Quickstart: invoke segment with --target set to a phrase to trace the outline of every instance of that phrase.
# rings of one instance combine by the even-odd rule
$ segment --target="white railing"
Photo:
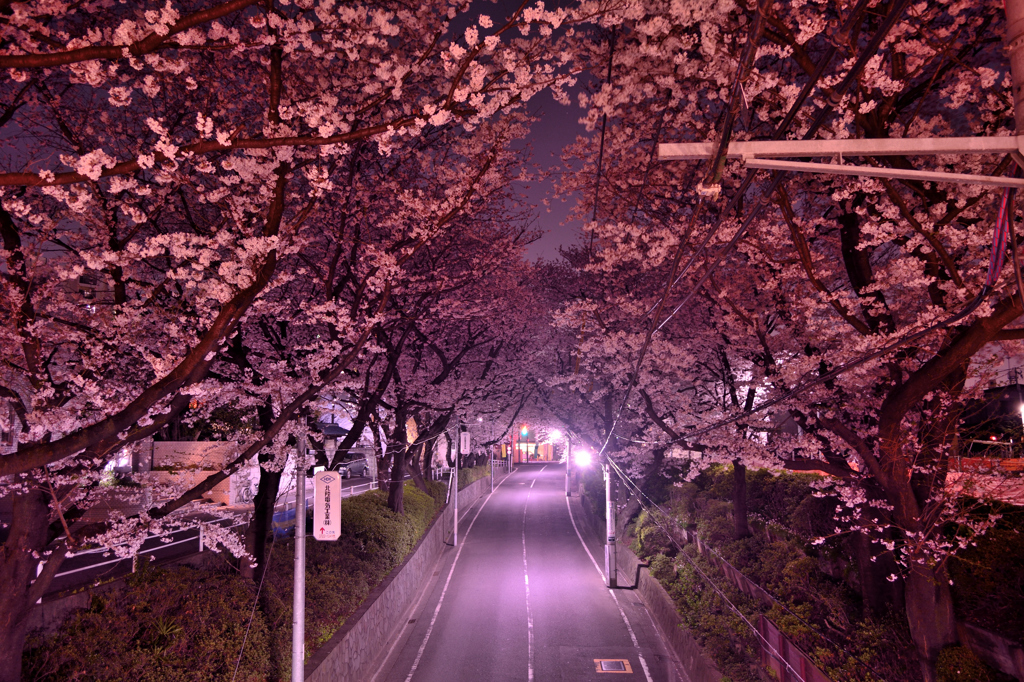
[[[138,554],[132,557],[117,557],[104,561],[95,562],[81,567],[64,571],[59,571],[54,575],[54,579],[73,574],[94,569],[132,559],[133,563],[133,573],[136,569],[138,557],[147,554],[151,554],[170,547],[187,543],[197,542],[198,553],[204,551],[203,532],[203,524],[219,524],[236,520],[228,517],[220,517],[209,521],[204,521],[197,527],[181,529],[158,535],[148,535],[144,543],[154,539],[167,538],[172,538],[175,534],[184,532],[188,535],[182,539],[163,542],[156,546],[139,550]],[[95,549],[85,550],[73,553],[74,558],[92,554],[107,555],[115,550],[108,547],[101,547]],[[229,529],[246,525],[248,524],[241,522],[222,527]],[[45,561],[37,565],[37,576],[42,572]],[[127,546],[126,542],[114,546]]]

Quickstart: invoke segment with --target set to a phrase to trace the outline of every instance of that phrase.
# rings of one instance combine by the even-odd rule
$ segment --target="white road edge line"
[[[490,492],[483,503],[479,506],[472,520],[466,530],[463,541],[458,548],[438,602],[423,640],[410,670],[404,682],[411,682],[420,662],[437,619],[459,558],[474,524],[483,508],[494,494]],[[512,474],[508,474],[495,486],[496,490]]]
[[[625,613],[614,591],[609,588],[608,591],[617,607],[629,634],[632,642],[637,651],[638,658],[643,669],[647,682],[653,682],[647,663],[642,653],[637,639]],[[604,574],[594,557],[585,543],[574,519],[568,496],[566,499],[567,509],[574,529],[587,554],[591,560],[600,577],[604,582]]]
[[[528,493],[524,506],[522,535],[523,551],[524,577],[525,587],[528,634],[528,682],[534,681],[534,627],[531,608],[530,607],[530,595],[526,547],[526,516],[530,494]]]

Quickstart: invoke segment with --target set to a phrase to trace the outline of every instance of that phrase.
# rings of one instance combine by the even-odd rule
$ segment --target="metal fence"
[[[70,586],[83,579],[88,581],[94,579],[84,573],[99,571],[99,577],[112,573],[128,572],[128,562],[131,562],[131,573],[137,569],[139,557],[154,557],[159,553],[163,553],[167,559],[168,550],[175,547],[182,547],[171,554],[176,558],[204,551],[204,528],[213,525],[228,529],[237,528],[247,524],[230,517],[214,517],[213,519],[201,521],[198,526],[147,536],[136,555],[125,557],[118,557],[114,548],[104,547],[76,552],[63,561],[64,570],[59,570],[54,576],[52,586]],[[42,571],[46,561],[42,561],[37,565],[36,572],[37,577]],[[126,547],[129,543],[120,543],[114,547]],[[116,565],[124,563],[124,567],[118,570]],[[189,550],[185,545],[192,545],[193,549]]]
[[[807,656],[797,647],[765,616],[761,615],[758,620],[758,629],[768,646],[761,646],[761,663],[772,670],[781,682],[832,682],[829,678],[816,667]]]
[[[829,678],[816,667],[807,655],[794,644],[764,615],[759,615],[758,630],[761,636],[761,663],[773,670],[781,682],[832,682]],[[696,545],[701,554],[734,584],[743,593],[758,600],[769,608],[776,603],[775,599],[762,588],[720,556],[694,532],[683,529],[682,533],[688,542]]]

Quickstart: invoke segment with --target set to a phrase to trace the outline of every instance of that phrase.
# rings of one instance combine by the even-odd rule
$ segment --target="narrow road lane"
[[[580,538],[586,538],[595,560],[600,542],[587,534],[580,518],[573,518],[564,493],[564,466],[554,464],[520,466],[488,497],[482,498],[460,521],[460,547],[448,553],[429,592],[375,680],[379,682],[579,681],[606,678],[598,669],[600,660],[614,661],[609,666],[626,668],[611,680],[661,682],[682,680],[637,595],[629,589],[609,591]]]

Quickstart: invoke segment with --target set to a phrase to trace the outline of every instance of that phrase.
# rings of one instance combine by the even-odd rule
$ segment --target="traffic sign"
[[[321,471],[316,474],[314,480],[314,518],[313,535],[316,540],[323,541],[336,541],[340,535],[341,487],[341,477],[339,473],[332,471]]]

